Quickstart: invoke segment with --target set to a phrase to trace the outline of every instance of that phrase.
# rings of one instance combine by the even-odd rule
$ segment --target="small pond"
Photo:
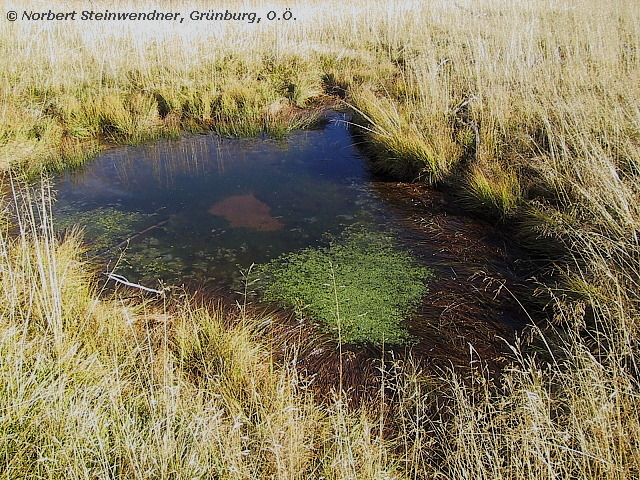
[[[369,185],[371,179],[363,157],[355,147],[344,115],[332,112],[323,128],[295,132],[283,138],[223,138],[213,135],[190,135],[140,146],[121,147],[108,150],[82,168],[66,173],[55,181],[56,202],[54,215],[59,228],[78,224],[84,227],[85,237],[92,246],[90,254],[107,263],[108,269],[134,282],[157,288],[159,282],[176,285],[197,283],[229,292],[240,289],[242,276],[253,263],[262,263],[290,251],[325,243],[329,235],[338,235],[349,225],[358,224],[371,229],[384,229],[386,206]]]
[[[428,282],[428,291],[406,326],[413,341],[412,350],[434,364],[468,366],[471,343],[474,354],[498,364],[503,361],[503,341],[512,327],[519,328],[529,319],[517,297],[531,289],[521,272],[514,271],[521,257],[501,231],[463,212],[448,195],[417,184],[384,181],[373,177],[349,130],[347,116],[333,112],[322,128],[294,132],[283,138],[228,139],[212,135],[188,135],[175,139],[108,150],[80,169],[65,173],[53,181],[57,201],[53,212],[58,228],[81,224],[96,264],[131,281],[157,290],[163,285],[184,285],[225,296],[244,292],[243,276],[253,264],[263,264],[284,254],[309,247],[324,247],[347,230],[377,232],[410,251],[418,262],[431,268],[436,275]],[[316,335],[307,352],[299,352],[306,370],[316,373],[330,385],[336,382],[334,347],[328,347]],[[353,385],[366,389],[363,378],[376,378],[367,349],[351,348],[346,376],[353,376]],[[298,323],[291,332],[285,328],[281,344],[286,346],[289,333],[299,339],[312,333]]]

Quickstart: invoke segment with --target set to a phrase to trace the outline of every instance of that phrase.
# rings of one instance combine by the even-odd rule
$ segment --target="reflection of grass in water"
[[[391,239],[381,234],[362,231],[352,231],[324,248],[309,248],[285,255],[260,267],[257,272],[262,278],[265,299],[278,302],[305,312],[311,317],[320,321],[344,343],[403,344],[409,340],[409,334],[401,323],[414,310],[426,291],[424,280],[432,276],[431,270],[416,263],[409,254],[394,247]]]

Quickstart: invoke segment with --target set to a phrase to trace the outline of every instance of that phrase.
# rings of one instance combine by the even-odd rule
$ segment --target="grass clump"
[[[258,270],[264,284],[264,299],[281,303],[294,308],[300,313],[306,313],[313,319],[322,322],[340,343],[384,345],[408,343],[410,337],[402,322],[417,306],[426,291],[425,279],[432,277],[432,271],[416,263],[409,254],[396,248],[390,239],[378,233],[360,231],[350,233],[322,248],[309,248],[283,256],[262,266]]]
[[[422,101],[417,98],[400,102],[388,90],[383,94],[378,94],[366,89],[351,89],[348,100],[353,106],[356,113],[354,123],[359,126],[362,134],[366,140],[366,149],[372,158],[375,167],[380,171],[390,174],[396,178],[413,180],[418,178],[434,184],[449,174],[462,155],[462,148],[456,143],[452,117],[445,112],[430,112],[431,116],[414,106]]]
[[[507,216],[515,210],[522,202],[522,188],[517,174],[510,170],[505,171],[499,164],[495,164],[487,171],[481,167],[474,167],[469,176],[467,191],[473,200],[465,202],[472,208],[479,211],[497,216]]]

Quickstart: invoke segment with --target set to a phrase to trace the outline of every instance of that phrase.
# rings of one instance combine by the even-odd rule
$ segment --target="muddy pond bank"
[[[435,277],[429,284],[428,292],[407,325],[414,342],[405,348],[392,348],[384,354],[379,348],[344,345],[342,368],[343,384],[350,388],[354,398],[366,398],[376,394],[380,386],[381,360],[388,372],[409,353],[413,359],[429,371],[440,372],[453,367],[460,372],[479,367],[494,376],[508,363],[512,352],[506,342],[514,344],[514,338],[532,319],[521,299],[530,297],[534,284],[527,276],[532,267],[521,259],[524,255],[498,228],[483,220],[472,218],[445,193],[417,184],[373,180],[369,185],[375,193],[387,205],[386,224],[395,230],[398,242],[411,250],[412,254],[435,271]],[[284,356],[296,354],[301,368],[318,384],[329,386],[339,383],[338,344],[312,322],[301,324],[292,319],[276,331],[274,343]]]

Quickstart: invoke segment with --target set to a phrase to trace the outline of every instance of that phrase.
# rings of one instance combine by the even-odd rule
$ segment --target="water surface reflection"
[[[87,239],[94,245],[93,253],[109,263],[111,268],[135,282],[155,282],[159,280],[174,284],[196,282],[229,289],[236,288],[241,272],[253,263],[264,262],[288,251],[324,243],[327,234],[338,235],[347,226],[357,222],[376,229],[383,227],[385,206],[368,187],[369,175],[364,160],[354,146],[342,114],[333,114],[323,129],[299,131],[282,138],[223,139],[213,135],[193,135],[141,146],[117,148],[106,152],[80,170],[64,174],[56,183],[57,197],[56,214],[59,225],[79,223],[85,226]]]

